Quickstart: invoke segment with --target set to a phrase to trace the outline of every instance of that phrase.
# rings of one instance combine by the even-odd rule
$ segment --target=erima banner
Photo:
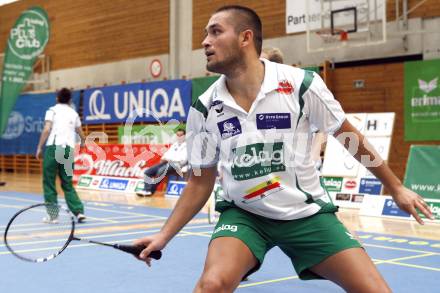
[[[309,21],[309,28],[315,30],[321,28],[321,22],[323,26],[329,28],[330,26],[330,11],[333,10],[333,11],[344,8],[356,7],[358,20],[361,22],[364,20],[368,10],[370,11],[370,20],[377,16],[377,20],[382,20],[382,13],[375,13],[373,8],[376,1],[376,3],[378,8],[383,7],[385,0],[369,0],[369,6],[367,1],[363,0],[340,0],[331,2],[332,7],[330,10],[330,1],[312,0],[303,0],[299,1],[295,0],[286,0],[286,33],[297,33],[306,31],[306,22]],[[334,16],[337,25],[347,25],[352,24],[354,20],[352,13],[339,13]],[[307,14],[307,2],[309,6],[308,9],[308,17]],[[323,2],[323,7],[321,10],[321,2]],[[360,17],[364,15],[364,19]]]
[[[135,121],[162,122],[174,119],[179,121],[186,120],[191,102],[191,82],[184,80],[174,80],[145,83],[139,83],[88,89],[84,91],[84,124],[94,124],[123,122],[134,115]]]
[[[176,139],[175,132],[179,129],[186,129],[184,124],[177,125],[171,124],[162,124],[158,125],[154,124],[147,125],[133,125],[130,130],[126,130],[126,126],[118,126],[118,142],[122,144],[170,144],[174,143]]]
[[[440,76],[440,60],[431,60],[427,61],[423,61],[405,62],[404,69],[405,82],[404,86],[405,102],[405,141],[435,140],[440,140],[440,88],[438,85],[438,80]]]
[[[440,200],[440,156],[440,146],[430,146],[412,145],[410,149],[409,157],[408,159],[404,181],[404,185],[425,198]]]
[[[36,59],[43,51],[49,39],[49,22],[47,14],[42,8],[34,7],[23,12],[11,30],[7,43],[1,80],[0,97],[0,134],[4,133],[8,121],[9,115],[14,106],[18,96],[32,73],[34,63]]]
[[[45,111],[56,103],[56,93],[48,93],[46,94],[30,94],[20,95],[13,109],[10,114],[5,132],[0,137],[0,154],[6,155],[25,154],[35,154],[36,148],[38,144],[40,134],[44,126]],[[73,107],[78,108],[79,104],[79,92],[72,92]]]

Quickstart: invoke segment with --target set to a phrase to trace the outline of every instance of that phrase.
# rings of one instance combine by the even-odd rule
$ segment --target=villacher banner
[[[92,144],[82,149],[79,154],[75,156],[74,181],[78,181],[79,176],[90,175],[113,177],[131,178],[136,179],[143,178],[145,169],[159,162],[164,152],[168,149],[168,145],[133,145],[111,144]]]

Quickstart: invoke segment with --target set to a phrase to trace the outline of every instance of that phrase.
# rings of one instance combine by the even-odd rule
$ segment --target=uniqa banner
[[[6,47],[1,81],[0,96],[0,135],[5,131],[8,121],[9,115],[15,104],[18,96],[32,73],[35,60],[43,51],[49,39],[50,30],[48,17],[46,12],[41,7],[34,7],[25,11],[21,14],[10,32]]]
[[[439,182],[440,174],[440,146],[430,145],[412,145],[410,149],[404,181],[404,185],[415,192],[426,198],[440,200],[440,180]]]
[[[191,82],[184,80],[172,80],[166,81],[109,86],[98,88],[88,89],[84,91],[84,124],[95,124],[123,122],[130,118],[134,117],[136,122],[142,121],[151,122],[162,122],[172,120],[182,121],[186,120],[191,102]]]
[[[404,67],[404,89],[405,99],[404,103],[405,119],[405,141],[440,140],[440,88],[438,85],[438,80],[440,76],[440,59],[436,60],[405,62]]]
[[[9,116],[7,126],[5,131],[0,137],[0,154],[6,155],[25,154],[35,154],[41,132],[44,126],[44,120],[46,111],[52,106],[56,104],[56,93],[47,93],[45,94],[25,94],[19,96],[15,105]],[[79,91],[72,92],[72,108],[79,109]]]

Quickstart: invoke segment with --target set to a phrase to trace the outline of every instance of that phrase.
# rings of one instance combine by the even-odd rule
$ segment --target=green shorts
[[[345,249],[362,247],[360,243],[354,238],[337,218],[334,212],[321,212],[309,217],[295,220],[285,221],[269,219],[264,217],[253,214],[236,207],[229,207],[222,212],[214,231],[211,240],[220,237],[231,237],[238,238],[246,244],[259,262],[257,266],[250,271],[246,276],[258,270],[263,262],[266,253],[276,245],[288,256],[289,256],[300,279],[306,280],[323,278],[308,269],[320,263],[327,258]]]

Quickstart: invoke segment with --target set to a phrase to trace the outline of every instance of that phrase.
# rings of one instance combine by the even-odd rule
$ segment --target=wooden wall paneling
[[[215,0],[211,1],[201,0],[193,0],[193,49],[202,48],[201,42],[203,41],[204,35],[204,30],[212,13],[217,9],[224,5],[231,5],[233,4],[246,6],[255,10],[259,15],[263,24],[263,35],[264,39],[285,36],[285,9],[286,5],[285,0],[271,0],[263,1],[241,0]]]
[[[440,2],[437,0],[428,0],[422,4],[415,9],[409,14],[408,18],[426,18],[440,16]],[[386,10],[387,8],[387,21],[391,21],[395,20],[396,5],[396,1],[399,1],[399,14],[401,17],[402,13],[403,1],[401,0],[386,0],[387,5]],[[408,10],[409,10],[419,4],[422,0],[408,0]]]
[[[51,57],[51,69],[53,70],[98,64],[154,55],[165,54],[169,53],[169,1],[139,0],[126,1],[122,0],[107,1],[99,0],[92,1],[84,0],[24,0],[0,7],[0,52],[4,50],[9,31],[22,11],[36,5],[43,7],[48,13],[51,24],[51,36],[45,53]]]
[[[411,144],[436,144],[436,142],[429,141],[421,142],[408,142],[404,141],[404,72],[403,63],[393,63],[393,64],[362,66],[347,68],[336,68],[331,74],[330,78],[333,92],[335,96],[340,102],[347,113],[352,112],[395,112],[396,114],[394,129],[388,164],[400,179],[403,180],[409,148]],[[357,89],[353,87],[353,81],[357,79],[363,79],[365,87],[361,89]]]

